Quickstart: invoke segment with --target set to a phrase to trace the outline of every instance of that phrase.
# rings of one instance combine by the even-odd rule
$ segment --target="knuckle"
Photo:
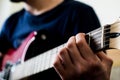
[[[108,62],[111,66],[113,64],[113,60],[111,58],[107,58],[107,64]]]
[[[59,52],[58,53],[59,56],[61,56],[65,54],[66,52],[66,48],[61,48]]]
[[[71,37],[70,40],[72,41],[70,41],[66,44],[66,48],[73,48],[75,44],[75,42],[73,38],[75,37]]]
[[[79,38],[76,42],[76,44],[80,47],[82,47],[84,43],[84,39],[83,38]]]
[[[74,43],[70,42],[72,43],[69,43],[65,46],[68,48],[72,48],[74,45]]]
[[[56,61],[54,61],[53,64],[54,67],[58,67],[58,62]]]
[[[89,70],[90,67],[89,66],[85,61],[85,63],[79,64],[79,63],[74,66],[78,68],[75,68],[76,72],[80,73],[85,72],[88,70]]]
[[[88,65],[89,63],[89,67],[96,67],[100,66],[100,62],[98,61],[90,60],[92,61],[89,61]]]

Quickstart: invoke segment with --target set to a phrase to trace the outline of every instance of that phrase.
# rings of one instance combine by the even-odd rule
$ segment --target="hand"
[[[102,52],[93,53],[93,52],[86,42],[85,38],[85,34],[81,33],[77,34],[76,36],[72,36],[68,41],[64,48],[61,49],[56,57],[56,59],[53,65],[54,65],[54,67],[56,71],[60,76],[62,80],[81,80],[79,79],[88,80],[109,80],[110,78],[110,74],[113,61],[108,57],[107,57],[105,53],[101,51]]]

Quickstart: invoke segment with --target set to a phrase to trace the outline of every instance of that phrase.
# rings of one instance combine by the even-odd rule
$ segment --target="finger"
[[[54,61],[53,66],[56,71],[59,75],[64,75],[64,67],[63,67],[61,59],[60,60],[59,56],[57,56],[55,62]]]
[[[101,51],[96,54],[100,59],[102,61],[107,63],[111,65],[113,64],[113,60],[106,55],[103,51]]]
[[[63,63],[62,63],[65,68],[70,67],[68,66],[72,66],[72,61],[69,54],[68,53],[67,49],[65,48],[64,48],[60,50],[59,54],[58,54],[61,59]]]
[[[66,47],[72,61],[74,63],[79,61],[83,62],[83,60],[76,45],[76,41],[75,36],[72,36],[68,41],[66,45],[64,46]]]
[[[87,43],[85,39],[85,34],[84,33],[80,33],[76,35],[76,43],[79,50],[83,58],[87,60],[92,59],[96,59],[96,57],[93,53],[93,52]]]

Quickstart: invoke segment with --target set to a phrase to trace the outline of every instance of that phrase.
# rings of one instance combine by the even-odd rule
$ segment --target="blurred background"
[[[114,21],[120,17],[120,0],[78,0],[76,1],[80,1],[88,4],[92,6],[96,12],[100,20],[102,25],[107,25],[105,24],[113,23]],[[14,3],[11,3],[10,0],[0,0],[0,28],[2,24],[7,17],[13,13],[19,10],[23,7],[23,3],[16,3],[18,4]]]
[[[107,24],[110,24],[114,22],[119,18],[120,18],[120,0],[78,0],[76,1],[80,1],[85,3],[91,6],[92,6],[96,13],[102,25],[103,26]],[[23,8],[23,3],[11,3],[10,0],[0,0],[0,30],[2,25],[3,25],[3,23],[6,19],[6,18],[17,11],[18,11]],[[119,53],[119,54],[114,54],[108,54],[110,57],[114,59],[114,64],[115,62],[113,69],[112,68],[111,80],[120,80],[120,58],[120,51],[115,51],[113,52],[116,53]],[[113,53],[112,51],[109,53]]]

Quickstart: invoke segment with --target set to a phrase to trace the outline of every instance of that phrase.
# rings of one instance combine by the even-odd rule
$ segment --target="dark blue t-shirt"
[[[87,5],[80,2],[74,1],[65,1],[59,5],[51,10],[48,11],[40,15],[36,16],[33,15],[23,9],[20,11],[12,15],[8,18],[3,26],[0,36],[0,51],[4,53],[10,48],[18,48],[21,44],[24,39],[33,31],[38,31],[39,36],[38,37],[39,44],[35,42],[34,44],[38,44],[35,46],[39,47],[39,54],[40,53],[57,46],[61,44],[66,42],[70,36],[74,35],[80,32],[82,32],[86,33],[100,27],[100,24],[98,19],[95,13],[91,7]],[[30,51],[31,56],[37,55],[38,53],[37,51],[35,54],[34,50],[35,51],[36,47],[32,47],[33,51]],[[45,36],[45,40],[44,41],[41,37],[41,35],[43,35]]]

